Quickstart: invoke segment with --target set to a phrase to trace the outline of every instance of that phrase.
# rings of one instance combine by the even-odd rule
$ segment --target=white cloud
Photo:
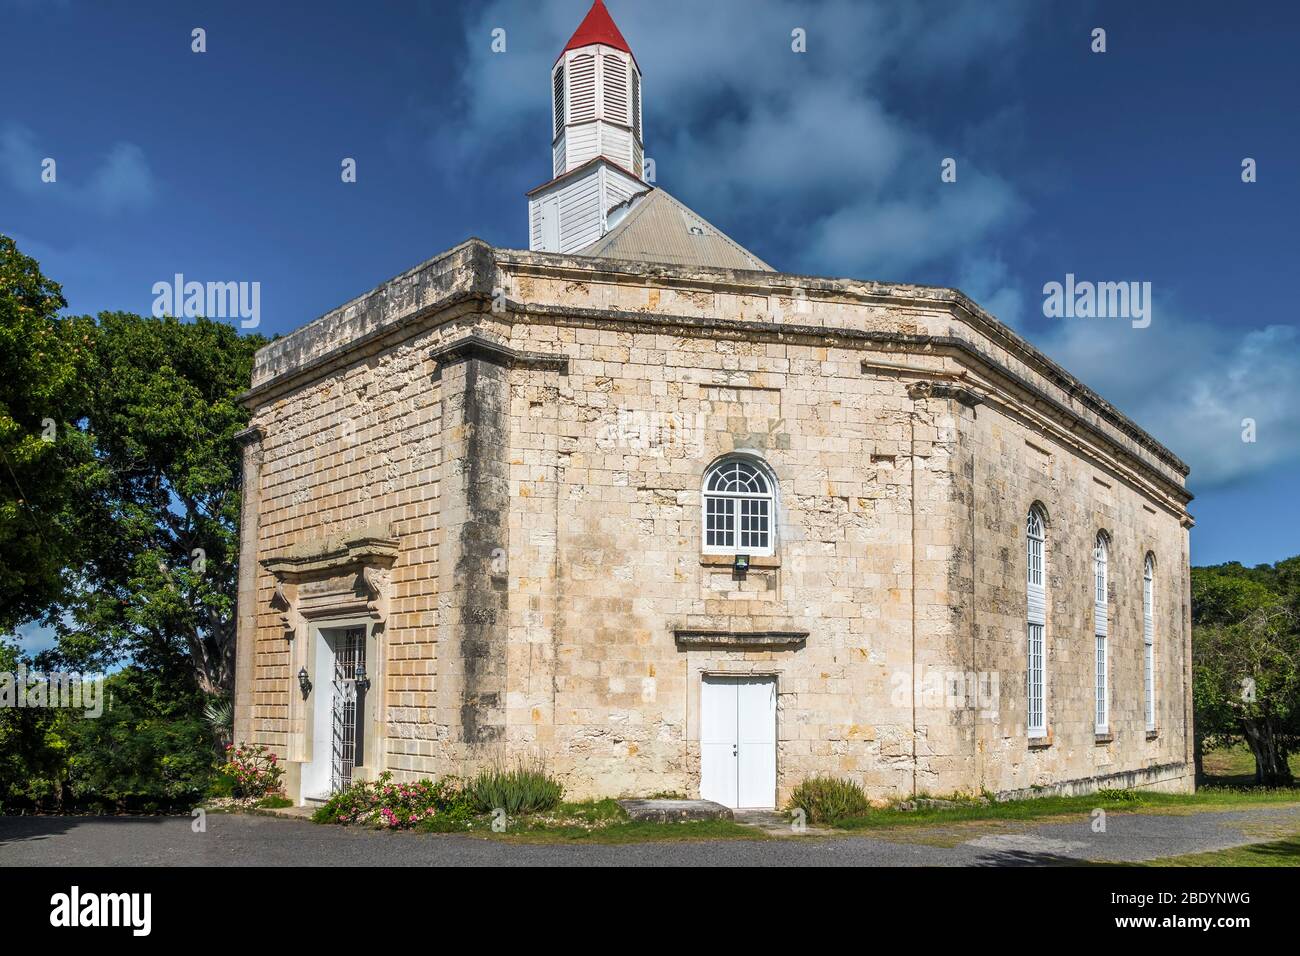
[[[1011,183],[961,158],[962,127],[927,133],[923,116],[901,116],[888,108],[886,89],[901,78],[911,82],[972,70],[996,71],[1011,62],[1031,8],[1027,3],[950,0],[934,3],[876,4],[836,0],[814,6],[792,0],[614,2],[607,4],[643,68],[647,155],[655,160],[658,182],[746,244],[762,245],[779,269],[895,280],[914,280],[916,270],[991,238],[1025,211]],[[468,58],[456,96],[464,121],[431,137],[430,154],[448,168],[506,162],[544,177],[549,170],[549,69],[590,3],[521,5],[500,0],[486,4],[466,31]],[[959,158],[958,183],[940,183],[940,161],[949,155]],[[498,26],[507,30],[508,53],[491,53],[490,32]],[[808,53],[791,52],[791,30],[806,29]],[[536,143],[521,139],[521,130],[538,130]]]
[[[0,128],[0,173],[14,189],[29,195],[48,196],[54,201],[76,208],[92,210],[107,215],[130,209],[147,207],[153,200],[155,193],[154,178],[143,150],[131,142],[113,143],[101,162],[91,168],[87,176],[84,167],[72,162],[58,150],[41,147],[33,131],[19,124],[10,123]],[[55,182],[42,181],[43,161],[46,157],[55,159]]]
[[[1016,2],[869,3],[835,0],[813,6],[793,0],[663,0],[653,3],[606,0],[643,69],[647,155],[655,159],[659,183],[785,271],[915,282],[954,270],[959,286],[1004,323],[1018,327],[1040,303],[1017,280],[998,245],[1030,213],[1025,195],[981,157],[1020,132],[1013,90],[997,114],[937,124],[929,114],[901,114],[890,90],[952,83],[974,72],[1001,77],[1013,69],[1034,5]],[[1226,484],[1300,455],[1300,342],[1294,327],[1277,326],[1246,332],[1188,318],[1157,301],[1153,325],[1141,331],[1120,320],[1068,320],[1031,334],[1033,341],[1190,463],[1195,488]],[[466,31],[468,58],[455,91],[461,121],[431,137],[430,156],[453,172],[490,163],[519,179],[549,175],[549,69],[590,4],[588,0],[530,5],[496,0],[484,4]],[[492,28],[508,30],[508,54],[490,52]],[[808,53],[791,53],[790,30],[807,30]],[[940,161],[957,159],[957,183],[940,182]],[[1241,419],[1257,420],[1258,442],[1241,443]]]
[[[957,285],[959,289],[1002,323],[1015,328],[1022,324],[1024,311],[1024,294],[1010,275],[1007,264],[1001,257],[978,254],[968,254],[961,257],[959,267]]]
[[[1126,319],[1063,319],[1055,331],[1034,337],[1035,344],[1183,458],[1190,465],[1192,490],[1226,485],[1300,457],[1300,328],[1276,324],[1250,331],[1161,313],[1161,303],[1157,302],[1151,327],[1135,330]],[[1256,422],[1257,440],[1253,443],[1242,442],[1242,421],[1248,417]]]

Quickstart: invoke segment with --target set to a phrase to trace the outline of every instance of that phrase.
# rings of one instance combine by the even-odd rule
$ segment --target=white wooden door
[[[311,760],[302,768],[301,794],[304,799],[326,799],[330,793],[334,731],[333,708],[333,690],[335,663],[334,651],[328,633],[318,629],[315,633],[315,666],[309,698],[312,709],[312,737]]]
[[[738,769],[738,807],[751,808],[772,808],[775,804],[776,776],[776,678],[757,678],[744,681],[738,685],[739,738]]]
[[[705,677],[702,684],[701,703],[701,797],[734,808],[772,808],[775,803],[776,777],[776,681],[770,677]]]
[[[739,777],[738,772],[738,685],[735,678],[704,677],[701,690],[701,799],[714,801],[728,807],[737,807]]]
[[[558,197],[549,197],[541,201],[540,246],[541,251],[557,252],[561,251],[560,244]]]

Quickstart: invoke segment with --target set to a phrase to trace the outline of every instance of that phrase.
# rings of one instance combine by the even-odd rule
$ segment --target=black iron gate
[[[331,792],[338,792],[350,787],[357,757],[359,688],[357,682],[358,665],[365,672],[365,627],[347,628],[335,642],[332,714],[333,718],[331,784]]]

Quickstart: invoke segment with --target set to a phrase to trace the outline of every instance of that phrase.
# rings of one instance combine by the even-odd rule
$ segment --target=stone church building
[[[541,758],[573,797],[682,793],[740,807],[778,807],[803,778],[822,773],[858,781],[874,799],[984,791],[1012,795],[1123,787],[1192,788],[1187,466],[1123,414],[955,289],[780,273],[643,176],[641,73],[630,47],[598,0],[552,67],[553,177],[528,195],[529,251],[501,249],[472,238],[262,348],[247,396],[237,658],[236,740],[269,744],[287,766],[288,795],[303,803],[390,769],[397,780],[466,773],[490,761]]]

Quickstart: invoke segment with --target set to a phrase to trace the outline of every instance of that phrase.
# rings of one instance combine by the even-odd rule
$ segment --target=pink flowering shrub
[[[280,780],[285,770],[278,763],[276,755],[263,745],[247,745],[242,743],[238,746],[231,744],[226,747],[226,762],[219,771],[232,782],[233,796],[247,798],[259,798],[280,792]]]
[[[458,825],[469,826],[473,813],[457,778],[450,777],[435,781],[427,779],[406,783],[393,783],[389,772],[384,772],[376,782],[359,781],[346,790],[332,796],[312,817],[316,822],[367,826],[388,829],[408,829],[421,825]]]

